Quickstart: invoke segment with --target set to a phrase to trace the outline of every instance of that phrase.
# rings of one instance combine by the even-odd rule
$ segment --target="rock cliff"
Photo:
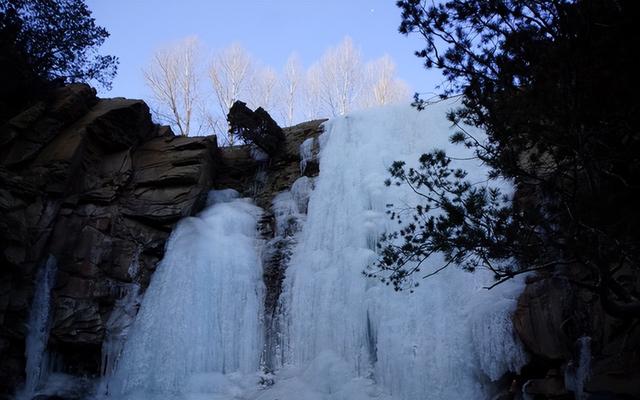
[[[169,128],[153,124],[147,105],[141,100],[97,98],[94,90],[87,85],[71,85],[59,89],[8,121],[0,130],[0,398],[7,398],[24,379],[27,321],[35,288],[35,275],[50,255],[57,259],[57,272],[51,300],[52,320],[48,349],[60,370],[77,375],[98,376],[108,365],[106,344],[131,322],[137,303],[122,306],[125,299],[146,289],[157,262],[163,257],[165,244],[178,219],[197,213],[203,206],[210,189],[231,187],[254,199],[266,211],[260,227],[266,240],[272,237],[273,214],[269,211],[274,194],[289,188],[301,174],[299,148],[303,140],[320,134],[322,119],[283,129],[287,140],[278,156],[267,159],[256,157],[255,148],[249,145],[218,149],[215,137],[176,137]],[[282,272],[273,262],[265,277],[271,292],[271,303],[276,302]],[[305,165],[306,174],[318,174],[317,162],[311,154]]]
[[[101,347],[114,304],[133,285],[145,288],[158,260],[162,257],[164,246],[174,224],[181,218],[197,212],[202,206],[215,177],[217,153],[215,137],[184,138],[174,136],[170,129],[153,124],[147,105],[140,100],[114,99],[98,99],[94,90],[85,85],[72,85],[60,89],[12,119],[0,128],[0,351],[0,393],[8,394],[24,376],[24,341],[26,321],[34,290],[33,283],[36,270],[50,254],[59,262],[52,303],[53,317],[49,347],[57,361],[78,372],[98,373],[100,368]]]

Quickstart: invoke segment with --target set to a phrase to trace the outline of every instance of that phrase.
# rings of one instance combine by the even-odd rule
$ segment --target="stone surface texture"
[[[59,89],[48,98],[35,104],[0,127],[0,398],[11,392],[24,377],[24,341],[27,330],[26,322],[33,294],[35,272],[50,254],[58,260],[58,271],[52,297],[52,326],[48,349],[69,372],[94,374],[99,372],[101,345],[105,335],[105,326],[115,303],[133,285],[146,288],[174,224],[181,218],[198,212],[203,206],[216,174],[217,147],[215,137],[176,137],[168,128],[153,124],[147,105],[142,100],[98,99],[94,90],[87,85],[72,85]]]

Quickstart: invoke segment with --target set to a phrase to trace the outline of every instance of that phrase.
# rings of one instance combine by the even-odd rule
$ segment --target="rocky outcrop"
[[[277,193],[290,189],[294,181],[301,176],[318,176],[319,168],[317,157],[319,149],[315,140],[311,150],[311,157],[306,163],[305,168],[301,172],[301,163],[303,159],[300,149],[305,140],[317,138],[323,131],[322,125],[326,119],[305,122],[291,127],[283,128],[283,133],[286,139],[280,153],[273,157],[264,159],[255,156],[254,148],[250,145],[220,148],[220,162],[216,184],[217,188],[232,188],[238,191],[244,196],[253,197],[257,205],[267,210],[271,207],[271,201]]]
[[[543,275],[529,278],[525,289],[519,299],[518,306],[513,318],[515,328],[531,356],[531,362],[523,371],[523,392],[535,399],[572,399],[578,397],[585,399],[640,399],[640,323],[636,320],[624,320],[615,318],[605,312],[596,293],[575,283],[581,281],[582,270],[570,266],[561,276]],[[637,281],[629,274],[627,282],[638,285]]]
[[[10,120],[0,128],[0,372],[0,398],[15,386],[24,374],[24,349],[25,323],[34,289],[33,284],[35,272],[49,254],[58,260],[58,272],[52,300],[53,318],[49,347],[58,359],[78,373],[99,373],[101,345],[115,303],[133,287],[145,289],[158,261],[163,255],[165,243],[175,223],[181,218],[196,213],[203,206],[208,192],[213,185],[216,168],[217,150],[215,137],[177,137],[166,127],[157,126],[152,122],[147,105],[139,100],[97,98],[94,90],[85,85],[72,85],[57,90],[51,97],[36,104]]]
[[[285,136],[283,131],[268,113],[263,108],[259,107],[254,111],[248,108],[244,102],[236,101],[230,109],[227,118],[232,134],[237,135],[247,143],[251,143],[259,148],[265,153],[271,157],[279,155],[282,146],[285,141]]]

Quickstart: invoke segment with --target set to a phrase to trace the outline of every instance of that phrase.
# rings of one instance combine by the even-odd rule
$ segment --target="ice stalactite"
[[[315,138],[311,137],[302,142],[299,148],[300,162],[300,170],[303,174],[308,164],[313,158],[313,150],[315,142]]]
[[[579,400],[585,399],[584,387],[589,377],[591,366],[591,338],[587,336],[583,336],[577,340],[576,346],[577,344],[578,355],[577,360],[570,362],[565,373],[565,386],[569,389],[574,392],[575,398]]]
[[[101,374],[104,376],[110,376],[115,369],[130,328],[136,316],[140,302],[140,289],[137,284],[133,283],[126,286],[124,296],[117,300],[111,313],[105,325],[106,329],[105,336],[102,346],[102,351]]]
[[[120,356],[131,326],[137,314],[140,305],[141,297],[141,290],[139,285],[135,280],[138,276],[140,268],[140,257],[142,250],[142,246],[138,246],[135,252],[128,268],[128,275],[134,282],[122,285],[118,285],[117,290],[119,295],[105,324],[105,336],[102,344],[101,355],[101,375],[108,378],[114,371]]]
[[[51,297],[57,271],[57,261],[53,256],[49,256],[37,273],[34,295],[28,320],[28,331],[25,343],[26,369],[25,367],[26,379],[24,387],[17,395],[16,399],[31,399],[46,383],[49,372],[49,356],[47,348],[51,326]]]

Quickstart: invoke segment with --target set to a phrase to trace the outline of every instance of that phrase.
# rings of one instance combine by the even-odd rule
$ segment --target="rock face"
[[[268,159],[257,159],[253,156],[252,146],[247,145],[221,148],[216,186],[220,188],[232,188],[238,191],[244,196],[253,197],[257,205],[266,210],[270,208],[273,197],[278,193],[290,189],[294,181],[301,176],[317,176],[319,172],[317,156],[319,150],[317,145],[313,146],[311,158],[306,164],[305,168],[301,172],[301,164],[303,160],[300,154],[300,147],[308,139],[317,138],[323,131],[322,125],[326,119],[305,122],[291,127],[283,128],[283,133],[286,138],[284,145],[278,155]]]
[[[640,325],[637,320],[620,320],[609,315],[604,311],[596,294],[573,284],[568,280],[553,276],[540,275],[530,278],[526,287],[520,298],[513,320],[516,330],[532,357],[532,361],[523,374],[524,392],[534,399],[572,399],[577,397],[587,399],[640,399]],[[580,270],[569,267],[562,275],[572,277],[574,281],[580,281]]]
[[[85,85],[71,85],[60,89],[0,126],[0,398],[7,398],[24,379],[26,323],[33,298],[36,272],[51,255],[57,259],[56,283],[51,298],[52,319],[48,350],[67,374],[96,376],[110,367],[109,353],[135,316],[137,305],[136,295],[146,289],[173,227],[179,219],[196,213],[204,206],[207,194],[213,188],[233,188],[250,197],[266,211],[260,226],[264,239],[269,241],[274,235],[274,216],[270,210],[273,197],[291,186],[302,174],[318,175],[317,147],[309,146],[302,171],[300,151],[303,141],[321,134],[323,120],[313,121],[282,130],[278,126],[274,138],[251,129],[246,131],[271,151],[270,158],[256,157],[255,144],[218,149],[215,137],[176,137],[169,128],[153,124],[146,104],[138,100],[97,98],[94,90]],[[279,255],[266,262],[265,279],[269,293],[266,308],[272,313],[278,298],[283,273]]]
[[[58,272],[52,300],[53,318],[49,347],[57,359],[76,373],[99,374],[102,341],[115,303],[133,287],[145,289],[158,260],[163,256],[165,243],[175,223],[181,218],[196,213],[203,206],[208,192],[213,185],[216,170],[217,148],[215,137],[178,138],[167,128],[153,124],[146,104],[139,100],[96,98],[95,91],[86,85],[71,85],[58,90],[48,99],[42,101],[13,118],[0,129],[0,398],[10,392],[23,377],[25,324],[33,292],[34,275],[40,264],[51,254],[58,260]]]

